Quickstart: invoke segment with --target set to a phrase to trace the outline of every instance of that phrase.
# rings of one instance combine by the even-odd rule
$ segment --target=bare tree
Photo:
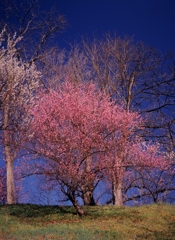
[[[0,3],[1,15],[1,20],[0,25],[3,30],[5,24],[9,33],[12,35],[16,32],[16,35],[22,37],[22,40],[20,44],[20,48],[18,50],[19,56],[23,55],[23,57],[27,58],[30,63],[39,59],[45,55],[45,50],[49,48],[53,47],[53,37],[64,30],[67,24],[66,18],[62,15],[58,14],[58,12],[53,8],[49,11],[45,12],[41,10],[39,5],[40,1],[38,0],[27,1],[19,3],[14,0],[5,0]]]
[[[172,151],[174,147],[174,121],[175,117],[174,106],[175,77],[174,72],[174,58],[173,54],[168,54],[164,55],[155,49],[147,46],[141,42],[134,42],[134,39],[129,37],[122,38],[110,35],[106,35],[104,40],[95,39],[93,42],[83,41],[85,55],[89,58],[89,63],[92,70],[92,79],[98,83],[99,87],[105,91],[110,92],[111,96],[123,105],[127,111],[137,111],[147,118],[145,126],[147,130],[143,133],[146,138],[151,138],[162,143],[164,147],[170,151]]]

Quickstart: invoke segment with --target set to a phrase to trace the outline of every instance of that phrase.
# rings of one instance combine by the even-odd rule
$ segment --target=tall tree
[[[0,83],[1,115],[1,127],[3,135],[3,142],[6,165],[7,173],[7,202],[10,204],[15,203],[14,174],[13,168],[14,160],[17,156],[18,151],[21,146],[20,141],[19,134],[20,128],[23,128],[27,123],[26,106],[30,104],[32,99],[33,99],[38,88],[41,77],[41,73],[37,71],[35,65],[27,63],[18,58],[17,53],[17,45],[20,41],[22,37],[10,36],[4,28],[0,35],[0,40],[2,43],[0,50],[0,77],[1,81]],[[3,46],[3,43],[5,36],[6,33],[7,39],[6,47]]]
[[[101,89],[108,92],[120,102],[124,106],[127,111],[137,111],[147,118],[147,122],[145,122],[145,128],[144,135],[146,139],[151,139],[159,142],[169,151],[174,151],[174,118],[175,120],[174,103],[175,80],[174,71],[174,58],[173,54],[163,54],[154,48],[147,46],[142,42],[136,42],[132,37],[127,37],[121,38],[107,34],[103,40],[96,39],[92,42],[84,40],[82,51],[89,60],[89,68],[92,72],[92,79],[98,84]]]
[[[160,143],[162,148],[166,149],[170,155],[174,152],[174,126],[175,121],[174,102],[175,80],[174,73],[174,58],[173,54],[168,54],[164,55],[155,49],[147,46],[141,42],[135,42],[133,38],[128,37],[122,38],[110,35],[106,35],[105,39],[101,40],[97,39],[91,42],[84,41],[85,54],[89,59],[90,65],[92,68],[94,81],[98,84],[101,89],[108,92],[124,106],[127,111],[137,111],[147,120],[143,123],[144,128],[136,133],[145,138],[146,141],[151,140]],[[169,179],[173,179],[172,171],[163,171],[161,179],[169,174]],[[165,192],[173,189],[172,185],[167,184]],[[163,188],[159,185],[159,192],[157,188],[157,192],[161,193]],[[151,183],[151,177],[147,178],[147,182]],[[152,192],[151,184],[147,184],[147,189],[149,185]],[[164,179],[163,182],[168,181]]]
[[[40,84],[45,85],[45,81],[41,78],[41,74],[36,67],[36,62],[40,70],[44,67],[39,64],[39,59],[49,52],[48,47],[49,39],[65,27],[66,21],[62,15],[58,15],[55,11],[51,11],[45,14],[40,12],[38,5],[38,1],[26,1],[22,3],[6,0],[0,3],[1,11],[1,17],[0,26],[2,30],[0,37],[1,44],[0,53],[0,103],[1,113],[0,122],[0,126],[3,137],[4,154],[5,156],[7,172],[7,203],[11,204],[15,202],[15,197],[13,169],[13,164],[21,144],[20,129],[26,127],[29,120],[27,117],[26,107],[35,96],[35,95]]]

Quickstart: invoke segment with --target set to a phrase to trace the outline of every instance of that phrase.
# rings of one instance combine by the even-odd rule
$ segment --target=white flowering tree
[[[4,156],[6,163],[7,183],[7,203],[11,204],[15,203],[14,173],[13,169],[14,165],[14,161],[17,157],[22,144],[22,139],[20,136],[20,130],[26,128],[29,121],[27,114],[27,108],[35,96],[40,84],[39,84],[41,77],[41,73],[36,70],[36,66],[34,64],[30,64],[22,60],[18,55],[18,45],[21,41],[21,37],[10,36],[5,28],[0,34],[0,41],[1,45],[0,48],[0,123],[2,140],[2,144],[4,151]]]

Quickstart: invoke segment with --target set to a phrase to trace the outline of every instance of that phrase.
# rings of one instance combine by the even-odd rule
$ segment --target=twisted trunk
[[[85,215],[84,211],[79,205],[77,201],[75,196],[75,192],[73,191],[70,193],[66,195],[68,196],[70,201],[71,201],[77,212],[77,213],[80,217],[84,215]]]
[[[79,205],[76,200],[75,198],[72,202],[74,207],[75,207],[76,210],[78,215],[81,216],[85,215],[84,211]]]

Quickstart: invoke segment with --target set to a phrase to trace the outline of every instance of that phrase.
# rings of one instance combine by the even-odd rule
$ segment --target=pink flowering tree
[[[123,201],[125,202],[130,200],[134,200],[134,196],[128,198],[127,191],[132,189],[135,190],[140,190],[139,194],[135,195],[135,198],[139,198],[147,196],[152,197],[154,202],[155,196],[154,195],[162,193],[163,189],[168,191],[172,189],[172,180],[171,183],[171,188],[166,185],[167,175],[170,180],[173,175],[172,169],[173,163],[170,157],[166,156],[160,149],[159,145],[148,142],[146,143],[137,137],[132,139],[128,138],[126,142],[122,145],[119,140],[118,144],[119,144],[116,152],[111,152],[110,154],[111,156],[108,161],[107,172],[106,176],[107,182],[111,183],[112,193],[112,200],[113,204],[119,206],[123,205]],[[158,188],[155,191],[155,185]],[[159,175],[163,172],[162,176]],[[166,180],[165,177],[165,172],[166,174]],[[130,137],[133,135],[131,133]]]
[[[45,167],[41,166],[43,173],[47,176],[47,181],[51,180],[59,183],[62,191],[70,200],[77,210],[78,214],[83,215],[84,213],[80,207],[77,199],[80,197],[84,200],[84,204],[89,205],[93,203],[93,191],[102,178],[111,182],[114,199],[114,204],[120,206],[123,204],[122,195],[122,189],[123,179],[125,172],[128,167],[159,166],[164,164],[159,164],[159,160],[164,161],[157,154],[157,148],[152,149],[152,145],[147,145],[146,151],[139,137],[135,136],[134,131],[142,126],[142,120],[137,113],[131,113],[126,111],[114,101],[110,99],[109,95],[97,90],[94,84],[74,84],[66,80],[57,92],[51,90],[47,93],[42,93],[35,105],[30,111],[33,117],[28,135],[33,152],[45,157],[46,163]]]
[[[174,166],[174,160],[173,162],[174,157],[170,156],[167,156],[167,154],[160,152],[158,145],[150,146],[144,146],[145,152],[149,147],[149,158],[145,158],[143,159],[147,160],[144,164],[140,165],[128,169],[125,173],[123,184],[123,199],[125,203],[134,204],[145,204],[163,202],[170,202],[168,203],[174,202],[175,183]],[[150,155],[152,150],[152,156]],[[148,157],[148,151],[146,156]],[[133,190],[132,195],[131,190]]]

